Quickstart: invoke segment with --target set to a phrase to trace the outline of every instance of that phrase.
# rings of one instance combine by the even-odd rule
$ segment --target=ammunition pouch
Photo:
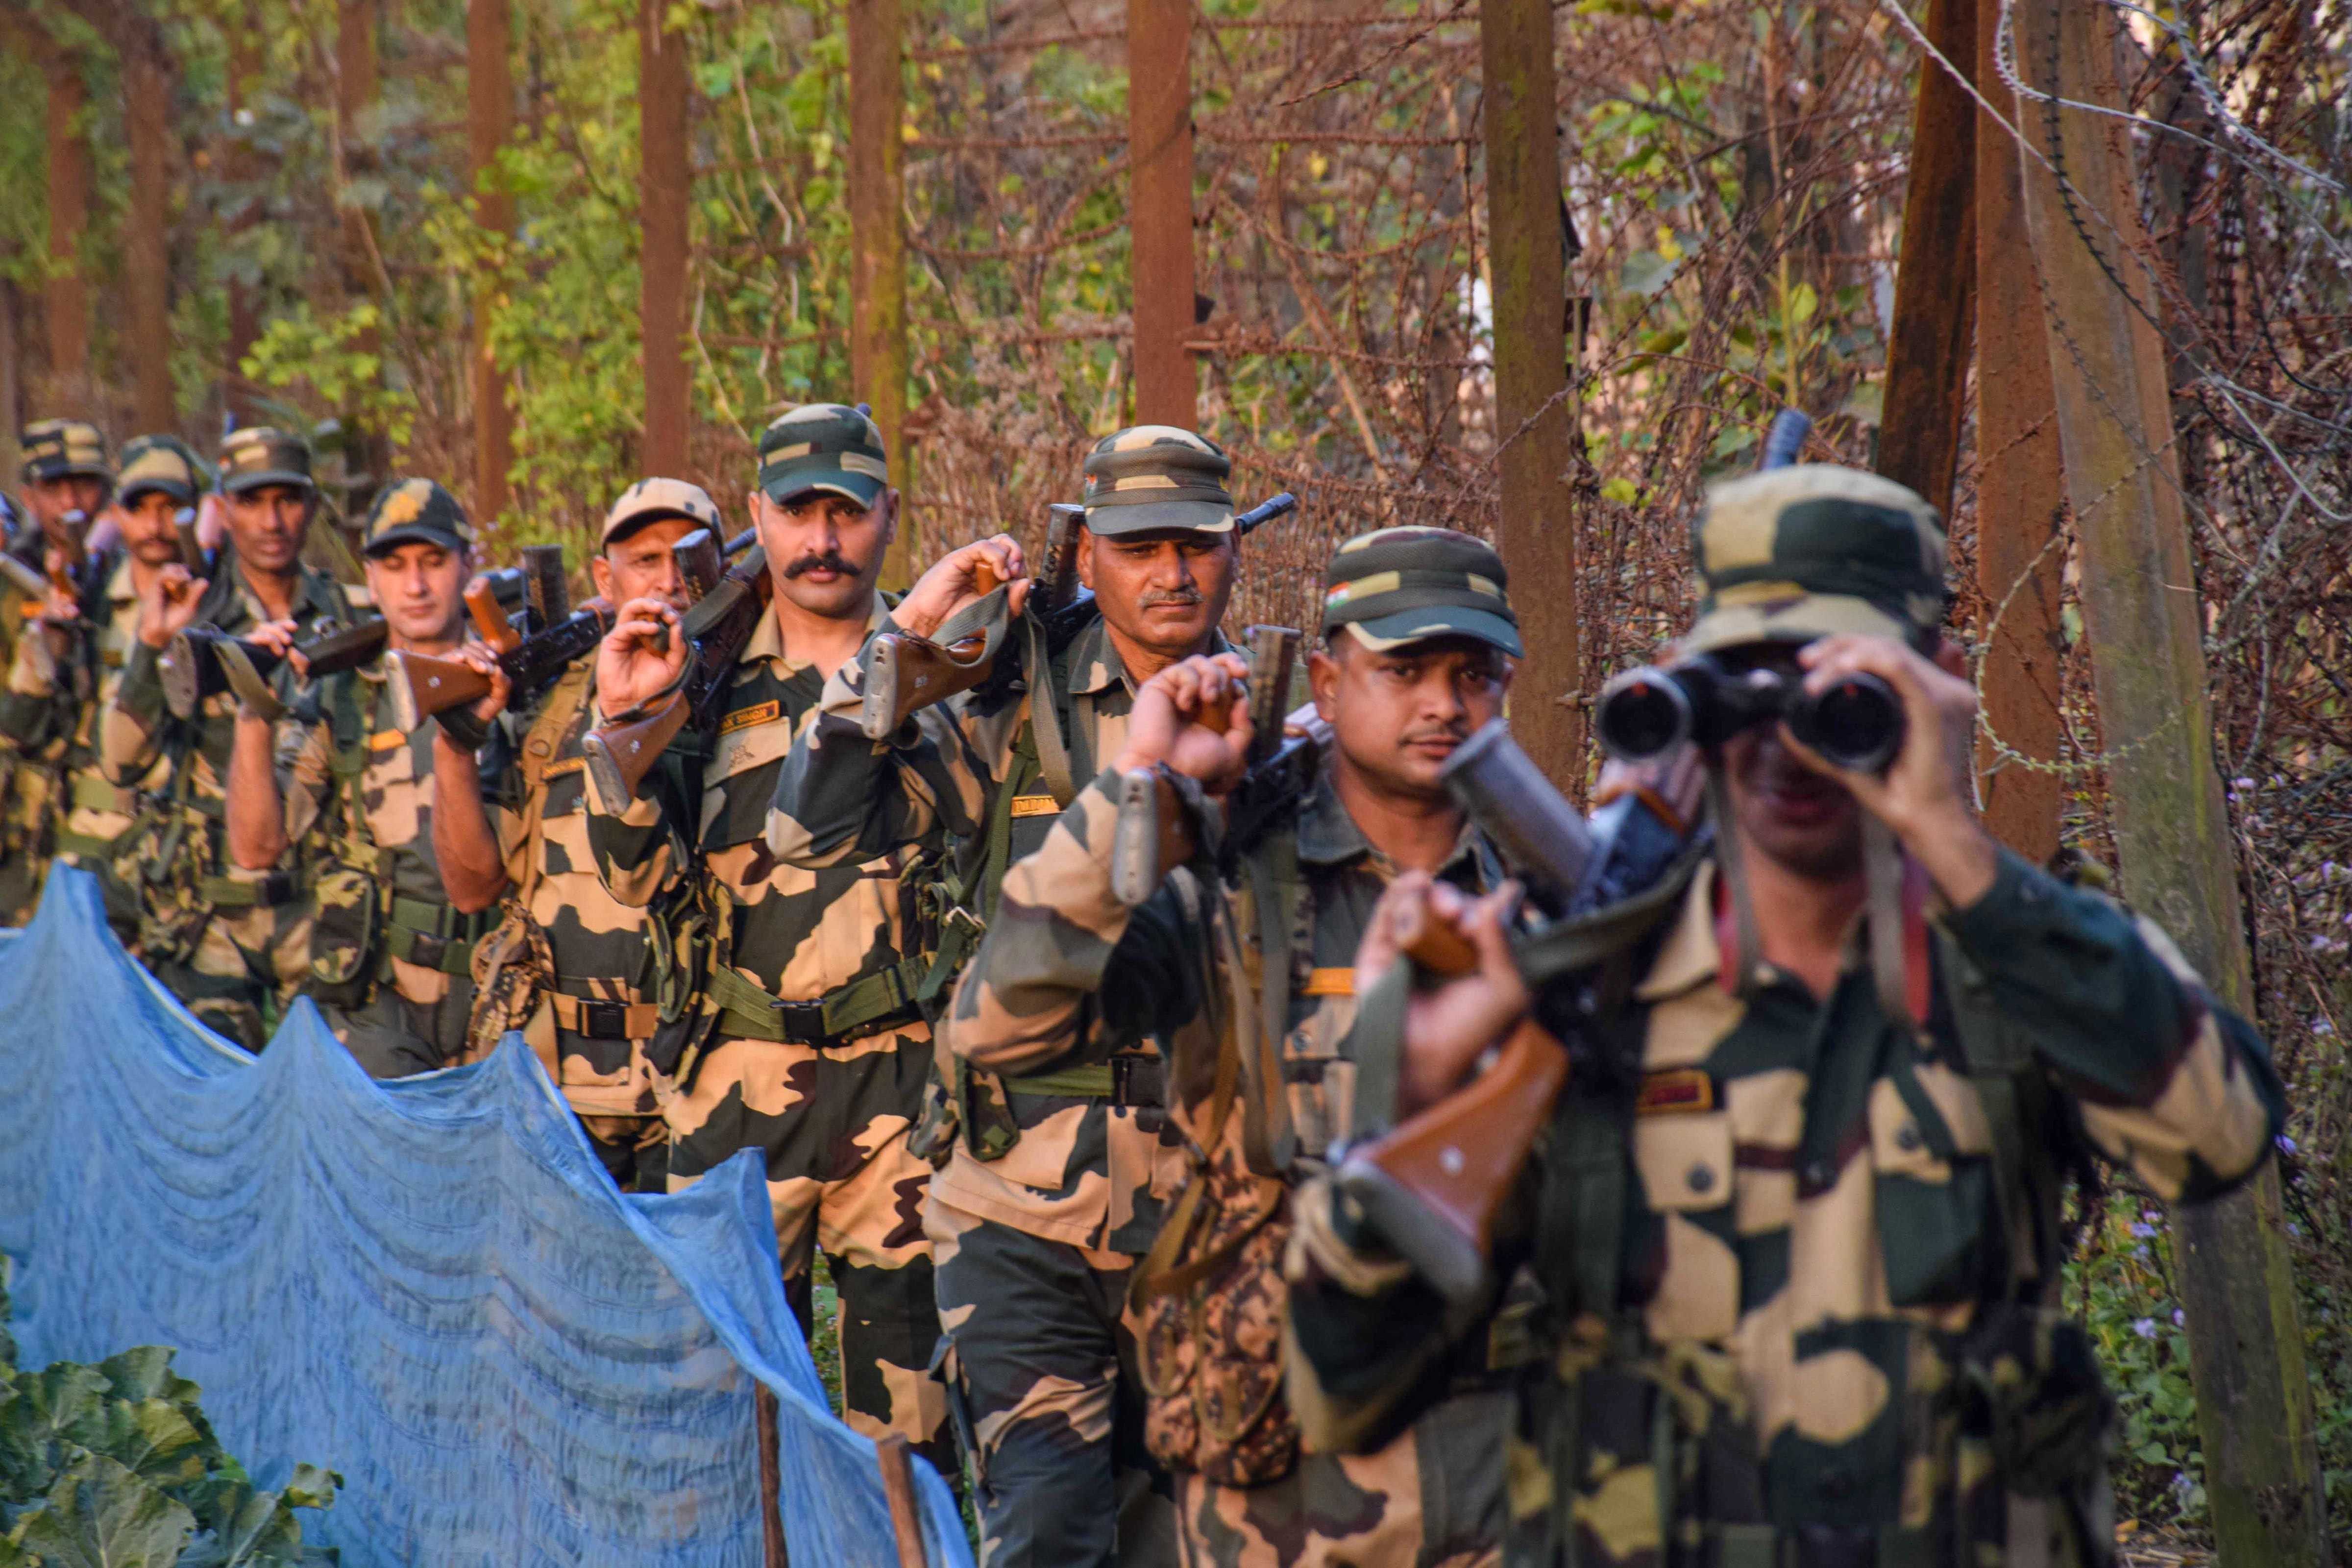
[[[349,1008],[365,1005],[388,964],[383,956],[386,922],[385,898],[378,866],[338,852],[317,868],[312,885],[314,910],[310,933],[309,969],[301,988],[318,1003]]]
[[[188,798],[184,785],[169,795],[149,798],[118,847],[111,866],[118,880],[136,893],[141,911],[137,942],[142,959],[151,965],[188,963],[193,959],[215,907],[206,890],[212,884],[226,881],[209,874],[214,861],[213,820],[218,814]]]

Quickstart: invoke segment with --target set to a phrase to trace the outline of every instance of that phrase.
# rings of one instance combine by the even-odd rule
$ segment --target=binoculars
[[[1707,654],[1670,665],[1637,668],[1617,676],[1604,688],[1595,709],[1595,734],[1608,753],[1629,763],[1651,761],[1688,741],[1711,749],[1757,723],[1784,721],[1796,740],[1842,769],[1861,773],[1881,773],[1900,752],[1906,731],[1902,702],[1885,679],[1860,672],[1817,694],[1805,691],[1801,676],[1767,666],[1736,668]]]

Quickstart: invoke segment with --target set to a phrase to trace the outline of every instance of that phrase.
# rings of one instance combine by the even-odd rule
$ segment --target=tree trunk
[[[1920,63],[1878,450],[1877,471],[1916,490],[1942,513],[1950,508],[1963,421],[1977,258],[1974,236],[1974,106],[1962,86],[1931,57]],[[1926,34],[1945,57],[1965,70],[1972,62],[1977,0],[1928,0]]]
[[[87,105],[87,92],[76,57],[46,38],[40,51],[47,88],[47,159],[50,273],[47,292],[47,327],[50,383],[47,395],[54,405],[47,413],[89,416],[97,414],[89,378],[89,329],[87,285],[81,270],[80,250],[92,195],[92,168],[81,121]]]
[[[1500,514],[1496,542],[1508,569],[1527,654],[1514,688],[1510,719],[1518,742],[1570,799],[1583,799],[1586,769],[1585,699],[1581,687],[1576,546],[1567,474],[1576,457],[1576,432],[1570,403],[1553,18],[1549,0],[1486,0],[1480,10],[1487,218],[1491,281],[1496,456],[1500,485]]]
[[[495,169],[498,154],[510,138],[513,114],[510,70],[511,24],[508,0],[467,0],[467,29],[470,174],[477,220],[499,243],[512,234],[513,200],[498,183]],[[473,515],[478,526],[492,527],[508,505],[508,476],[513,461],[512,424],[506,377],[494,359],[493,334],[502,286],[493,275],[478,276],[474,294],[471,348],[475,474]]]
[[[2214,730],[2201,637],[2203,623],[2182,507],[2165,362],[2125,121],[2031,101],[2021,106],[2026,132],[2057,172],[2029,157],[2022,165],[2034,254],[2052,299],[2054,396],[2081,552],[2082,606],[2092,649],[2123,889],[2165,928],[2225,1002],[2251,1014],[2252,984],[2228,816],[2212,752]],[[2318,1568],[2329,1556],[2304,1347],[2282,1222],[2276,1166],[2228,1198],[2178,1210],[2179,1259],[2213,1525],[2224,1568]],[[2027,85],[2066,100],[2120,110],[2112,16],[2105,7],[2078,4],[2020,9],[2018,52]]]
[[[227,330],[223,373],[224,410],[232,428],[254,424],[259,410],[255,388],[242,367],[260,336],[260,314],[254,286],[242,277],[232,276],[227,288]],[[250,26],[232,25],[229,37],[226,94],[230,127],[222,154],[224,170],[230,184],[248,188],[257,174],[250,139],[240,117],[247,112],[262,68],[258,40]],[[225,226],[232,236],[250,228],[259,216],[259,205],[249,201],[225,217]]]
[[[1192,7],[1190,0],[1128,0],[1132,321],[1134,337],[1135,420],[1192,428],[1197,418],[1197,374],[1186,343],[1195,324],[1195,280],[1192,234],[1193,159],[1189,51]]]
[[[366,208],[347,196],[350,183],[377,174],[375,107],[380,94],[377,0],[339,0],[337,10],[337,125],[346,199],[341,212],[341,268],[345,299],[355,303],[373,300],[378,289],[373,219]],[[346,508],[355,514],[367,506],[388,473],[390,443],[364,407],[343,410]],[[353,349],[381,358],[383,343],[381,326],[370,325],[353,336]]]
[[[664,31],[665,0],[641,0],[639,17],[640,66],[641,340],[646,430],[641,461],[647,475],[680,476],[686,468],[689,423],[689,382],[683,351],[689,235],[688,81],[686,33]]]
[[[1979,678],[1984,731],[1978,752],[1987,826],[1998,839],[2036,864],[2047,863],[2058,848],[2063,795],[2060,774],[2022,765],[2015,756],[2050,764],[2059,759],[2064,495],[2048,341],[2027,226],[2017,150],[2008,132],[1979,110],[1975,143],[1977,407],[1977,583],[1993,617]],[[2014,124],[2016,105],[1993,64],[2000,7],[1991,0],[1979,0],[1977,18],[1976,79],[1987,98]]]
[[[123,247],[136,423],[142,432],[170,432],[178,425],[171,367],[169,152],[172,74],[161,29],[142,13],[133,13],[123,55],[123,83],[131,169],[131,201]]]
[[[905,509],[914,483],[913,454],[903,444],[908,388],[902,126],[905,118],[901,0],[847,0],[848,67],[851,100],[849,192],[853,252],[851,353],[855,395],[870,405],[903,494],[898,527],[881,579],[886,586],[904,586],[912,582],[919,555],[912,519]]]

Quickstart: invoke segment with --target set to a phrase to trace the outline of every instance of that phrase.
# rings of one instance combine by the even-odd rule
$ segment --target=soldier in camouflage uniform
[[[138,895],[114,871],[112,863],[132,825],[141,794],[168,783],[168,767],[160,757],[147,777],[133,788],[118,788],[105,774],[98,752],[99,715],[122,677],[135,637],[140,595],[178,555],[175,514],[193,504],[210,480],[195,456],[173,437],[137,437],[124,448],[114,511],[121,536],[121,548],[93,561],[87,578],[97,590],[85,604],[57,593],[37,616],[47,635],[26,635],[18,641],[5,695],[0,695],[0,732],[22,757],[44,761],[56,781],[63,815],[52,832],[56,862],[90,871],[99,878],[110,925],[119,940],[135,951],[140,921]]]
[[[477,1039],[490,1026],[514,1021],[550,1070],[606,1168],[623,1190],[659,1192],[667,1189],[667,1142],[651,1058],[666,1046],[674,1063],[679,1034],[698,1020],[677,1016],[664,1027],[646,910],[618,901],[599,880],[590,846],[583,741],[592,720],[593,654],[579,659],[527,714],[507,715],[508,684],[494,658],[477,643],[464,655],[492,679],[492,691],[469,710],[472,725],[490,727],[484,749],[445,712],[434,770],[434,839],[451,901],[464,910],[488,910],[507,899],[508,913],[486,946],[515,971],[509,1005],[478,1020]],[[670,546],[697,530],[724,532],[718,509],[702,489],[674,479],[646,479],[634,485],[611,507],[590,569],[596,595],[612,605],[656,597],[682,611],[688,601]],[[651,788],[693,801],[685,783],[689,747],[679,743],[665,756]],[[543,945],[543,969],[530,956]]]
[[[1121,774],[1166,765],[1218,789],[1237,772],[1246,733],[1213,734],[1190,720],[1214,686],[1244,674],[1233,656],[1187,661],[1145,685],[1123,745],[1035,853],[1012,868],[996,921],[956,994],[952,1037],[957,1053],[994,1070],[1027,1073],[1065,1066],[1089,1034],[1154,1037],[1169,1065],[1171,1109],[1193,1167],[1134,1284],[1155,1447],[1176,1467],[1182,1560],[1229,1568],[1487,1563],[1501,1542],[1505,1395],[1480,1344],[1454,1357],[1442,1399],[1372,1453],[1298,1455],[1280,1398],[1276,1344],[1221,1345],[1213,1325],[1223,1316],[1278,1321],[1286,1192],[1349,1136],[1353,1107],[1354,954],[1382,889],[1402,873],[1436,879],[1475,897],[1503,880],[1495,855],[1444,790],[1439,770],[1459,743],[1498,712],[1520,645],[1500,560],[1487,545],[1453,531],[1400,527],[1349,540],[1327,574],[1326,647],[1310,663],[1317,709],[1333,731],[1328,768],[1297,816],[1254,843],[1170,870],[1156,894],[1132,911],[1112,895],[1112,846]],[[1234,1458],[1182,1434],[1217,1426],[1211,1389],[1255,1389],[1234,1403],[1255,1416],[1216,1438]],[[1263,1021],[1279,1018],[1279,1049],[1262,1058]]]
[[[2113,1412],[2084,1331],[2058,1312],[2061,1176],[2095,1150],[2174,1203],[2211,1198],[2258,1168],[2281,1121],[2281,1091],[2260,1037],[2208,994],[2162,934],[2098,894],[2066,885],[1997,847],[1974,815],[1969,774],[1975,698],[1939,631],[1945,542],[1927,506],[1893,482],[1833,467],[1790,467],[1714,489],[1695,533],[1707,598],[1681,650],[1827,689],[1863,672],[1888,682],[1906,714],[1903,748],[1882,775],[1839,771],[1774,723],[1747,726],[1709,756],[1716,840],[1653,892],[1660,919],[1593,980],[1543,994],[1538,1016],[1582,1042],[1548,1131],[1496,1230],[1508,1310],[1454,1310],[1325,1187],[1301,1200],[1291,1263],[1292,1395],[1311,1443],[1343,1449],[1379,1440],[1424,1398],[1428,1370],[1463,1344],[1516,1342],[1526,1363],[1510,1446],[1511,1563],[1820,1568],[2105,1563],[2115,1522],[2104,1472]],[[1442,913],[1464,913],[1482,966],[1358,1034],[1382,1033],[1440,1098],[1529,1000],[1494,910],[1433,893]],[[1384,908],[1359,970],[1381,974],[1396,957]]]
[[[900,1433],[939,1461],[945,1400],[925,1369],[937,1332],[930,1251],[919,1221],[929,1166],[907,1150],[930,1055],[929,1030],[914,1001],[910,889],[887,845],[818,872],[784,863],[770,847],[777,774],[831,673],[856,653],[889,608],[874,584],[898,518],[878,430],[863,412],[836,404],[789,410],[762,434],[758,480],[749,502],[766,555],[774,596],[726,685],[698,802],[602,799],[592,771],[588,839],[607,888],[624,905],[698,909],[709,952],[702,1014],[676,1057],[652,1064],[677,1083],[664,1108],[672,1131],[669,1185],[680,1189],[746,1147],[762,1151],[788,1292],[805,1328],[811,1321],[812,1253],[823,1248],[840,1296],[845,1418],[866,1434]],[[625,605],[598,655],[595,705],[602,719],[639,708],[682,679],[688,652],[668,601],[642,597]]]
[[[36,526],[20,530],[5,546],[18,571],[0,578],[0,668],[24,672],[29,696],[44,674],[77,640],[76,627],[98,611],[99,586],[106,582],[111,558],[100,554],[80,566],[74,594],[29,592],[16,582],[17,575],[43,576],[54,552],[76,555],[112,489],[113,474],[100,431],[85,422],[52,418],[31,425],[21,433],[26,501]],[[65,755],[71,731],[57,732],[47,722],[56,717],[44,707],[37,711],[0,710],[0,924],[20,924],[37,906],[45,879],[56,819],[64,807]],[[33,664],[18,664],[28,649]]]
[[[394,691],[396,667],[382,659],[320,683],[316,718],[293,718],[247,701],[237,708],[226,826],[232,860],[248,872],[266,872],[297,851],[310,886],[314,911],[306,991],[320,1002],[331,1027],[371,1077],[392,1079],[454,1064],[463,1057],[472,998],[470,958],[489,921],[450,907],[434,856],[430,806],[437,725],[399,729]],[[370,599],[385,619],[387,650],[449,657],[464,640],[467,621],[462,594],[473,570],[474,531],[457,499],[435,481],[412,477],[379,490],[362,531]],[[294,628],[281,620],[255,629],[252,639],[287,653]]]
[[[299,553],[317,500],[309,446],[300,437],[257,426],[231,434],[219,457],[219,485],[226,497],[228,536],[201,579],[177,563],[163,567],[142,595],[136,637],[125,671],[101,714],[100,742],[104,773],[121,789],[149,783],[161,762],[169,782],[143,798],[116,870],[141,891],[142,959],[205,1023],[254,1050],[264,1045],[276,1008],[310,973],[310,910],[300,877],[282,868],[257,871],[234,866],[226,851],[226,784],[239,699],[233,691],[208,697],[194,719],[180,721],[166,707],[158,660],[177,633],[200,621],[237,636],[272,621],[289,621],[305,636],[323,621],[349,624],[352,610],[341,585],[300,564]],[[281,703],[295,696],[295,671],[282,664],[269,684]]]

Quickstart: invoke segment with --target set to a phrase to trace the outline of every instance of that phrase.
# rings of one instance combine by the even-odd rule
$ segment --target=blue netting
[[[94,1360],[142,1342],[174,1346],[224,1442],[268,1487],[305,1459],[342,1472],[347,1488],[332,1510],[304,1523],[352,1564],[756,1565],[761,1558],[752,1378],[776,1390],[781,1408],[782,1516],[795,1564],[896,1564],[873,1445],[834,1419],[776,1276],[773,1232],[757,1156],[746,1152],[673,1197],[625,1197],[614,1188],[532,1056],[512,1037],[485,1063],[385,1085],[370,1081],[303,1002],[257,1059],[206,1032],[113,943],[89,876],[59,869],[33,925],[0,948],[0,1246],[13,1259],[21,1361]],[[932,1563],[971,1561],[950,1492],[919,1461],[916,1478]]]

